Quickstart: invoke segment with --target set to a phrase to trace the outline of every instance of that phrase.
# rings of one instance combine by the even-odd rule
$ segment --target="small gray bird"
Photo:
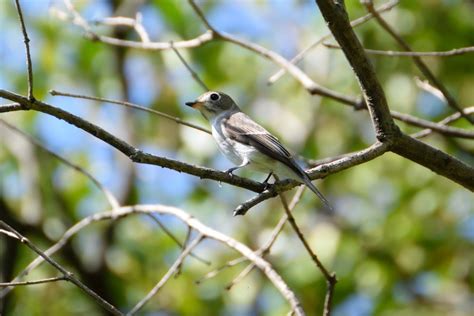
[[[212,134],[216,141],[221,152],[236,166],[225,171],[231,174],[234,171],[248,165],[254,169],[265,172],[269,172],[267,179],[263,182],[266,184],[272,174],[296,180],[303,183],[309,188],[318,196],[328,209],[332,210],[332,208],[327,200],[316,188],[303,168],[299,166],[288,150],[284,148],[277,138],[242,112],[235,102],[227,95],[221,92],[209,91],[198,97],[195,101],[185,103],[189,106],[200,111],[205,118],[212,124]]]

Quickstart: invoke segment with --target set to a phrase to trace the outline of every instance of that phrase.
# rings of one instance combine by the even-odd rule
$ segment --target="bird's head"
[[[199,96],[195,101],[189,102],[184,103],[193,108],[198,110],[209,120],[214,118],[227,111],[232,111],[238,108],[232,98],[226,94],[221,92],[209,91]]]

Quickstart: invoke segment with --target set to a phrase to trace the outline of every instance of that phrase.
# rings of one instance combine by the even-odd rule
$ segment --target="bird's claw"
[[[264,182],[262,183],[264,186],[263,191],[268,190],[269,190],[275,185],[273,184],[268,182]]]
[[[224,172],[228,174],[231,178],[235,175],[233,173],[234,169],[232,168],[225,170]]]

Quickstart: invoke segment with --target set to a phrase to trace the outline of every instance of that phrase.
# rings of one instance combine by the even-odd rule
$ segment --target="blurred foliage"
[[[338,211],[331,217],[318,213],[319,201],[307,192],[293,214],[309,241],[326,266],[339,276],[334,299],[334,315],[473,315],[474,305],[474,198],[472,193],[416,164],[390,153],[369,162],[316,182]],[[210,136],[160,118],[108,104],[50,96],[49,89],[113,98],[128,95],[129,100],[205,126],[206,122],[184,104],[202,92],[172,51],[157,52],[126,49],[122,64],[117,58],[118,48],[87,40],[80,29],[54,17],[50,10],[63,7],[61,0],[22,1],[30,37],[34,68],[36,97],[84,117],[149,152],[223,170],[230,165],[218,152]],[[247,191],[152,166],[134,165],[105,144],[65,123],[38,112],[2,113],[0,117],[27,131],[48,147],[91,172],[124,202],[161,203],[181,207],[207,224],[257,249],[263,244],[284,212],[277,198],[264,203],[242,218],[232,218],[232,208],[254,195]],[[375,142],[369,115],[309,94],[287,74],[271,87],[265,81],[278,69],[272,62],[232,44],[216,41],[181,53],[211,88],[229,92],[244,110],[278,136],[291,149],[313,159],[360,150]],[[111,208],[92,182],[2,127],[0,142],[0,216],[44,249],[53,244],[67,228],[85,216]],[[126,312],[152,288],[179,254],[179,248],[148,217],[132,217],[115,222],[94,224],[77,235],[55,258],[116,306]],[[236,257],[235,253],[211,241],[205,241],[195,252],[212,262],[212,267],[188,257],[178,278],[172,278],[145,307],[143,315],[285,315],[289,306],[260,272],[255,271],[227,292],[225,288],[246,264],[227,269],[213,279],[194,284],[206,273]],[[217,28],[254,41],[289,58],[328,31],[313,1],[278,1],[223,0],[198,2]],[[446,50],[474,45],[474,2],[432,0],[428,1],[403,1],[384,17],[418,51]],[[440,119],[453,111],[444,104],[416,87],[414,78],[421,75],[409,58],[370,56],[393,109],[432,120]],[[4,315],[102,315],[104,311],[73,285],[65,282],[15,288],[3,302]],[[320,315],[327,284],[289,227],[285,228],[268,258],[300,298],[308,315]],[[175,40],[191,38],[206,30],[184,0],[147,1],[139,10],[153,40]],[[13,1],[0,1],[0,87],[20,93],[26,92],[24,49]],[[320,47],[311,51],[300,65],[315,81],[349,95],[359,95],[358,86],[341,52]],[[463,106],[474,106],[474,66],[472,54],[446,58],[422,58]],[[10,280],[35,257],[27,248],[2,237],[0,241],[1,265],[4,281]],[[396,44],[373,20],[355,30],[366,48],[399,50]],[[430,135],[425,141],[473,165],[474,147],[473,142]],[[110,1],[76,0],[75,4],[88,21],[95,21],[121,8]],[[161,220],[183,241],[187,227],[165,216]],[[58,275],[56,271],[44,264],[27,276],[30,280]],[[359,1],[345,1],[351,19],[366,14]],[[261,180],[265,177],[245,170],[240,174]],[[418,130],[400,123],[406,133]],[[460,120],[455,126],[467,128],[469,123]],[[125,38],[137,39],[136,35],[127,30]],[[100,27],[101,32],[111,34],[110,28]]]

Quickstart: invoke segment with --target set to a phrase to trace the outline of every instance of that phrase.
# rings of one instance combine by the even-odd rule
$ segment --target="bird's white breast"
[[[245,159],[248,152],[253,149],[248,146],[242,145],[224,136],[222,129],[218,121],[216,124],[212,124],[212,134],[217,143],[219,149],[226,157],[228,159],[236,165],[241,165]]]

